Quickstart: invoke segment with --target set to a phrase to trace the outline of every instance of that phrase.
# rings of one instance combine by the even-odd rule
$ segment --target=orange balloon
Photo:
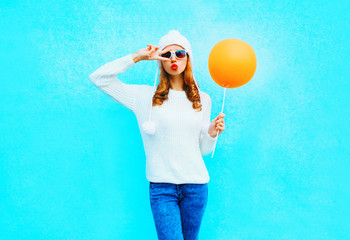
[[[217,43],[212,49],[209,55],[208,65],[210,74],[214,81],[219,85],[226,88],[234,88],[239,87],[245,84],[250,81],[254,74],[256,69],[257,64],[256,57],[255,53],[252,47],[247,43],[241,40],[237,39],[226,39]]]

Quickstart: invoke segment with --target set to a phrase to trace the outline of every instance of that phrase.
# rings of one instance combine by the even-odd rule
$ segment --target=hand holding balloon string
[[[209,126],[208,133],[212,138],[214,138],[220,134],[225,130],[225,124],[224,120],[225,114],[221,112],[220,112],[218,116],[214,119],[212,121]]]
[[[221,111],[217,117],[212,121],[209,127],[208,133],[210,136],[214,138],[215,136],[213,137],[214,134],[218,136],[225,128],[225,126],[224,119],[225,115],[223,112],[225,99],[226,93],[226,87],[224,87],[224,94],[222,107]],[[221,127],[218,127],[215,129],[216,125],[217,124]],[[215,151],[216,143],[215,141],[214,151]],[[217,131],[216,134],[215,131]],[[212,135],[213,131],[214,133]],[[220,131],[221,129],[221,132]],[[213,153],[214,155],[214,152]],[[213,155],[212,156],[213,158]]]
[[[226,93],[226,88],[237,88],[247,84],[253,76],[255,72],[257,64],[256,57],[254,50],[248,43],[238,39],[226,39],[217,43],[212,49],[209,55],[208,66],[210,74],[214,81],[220,86],[224,88],[223,102],[221,111],[218,117],[214,119],[208,132],[212,137],[215,130],[215,124],[219,117],[223,112]],[[217,125],[221,127],[221,129],[218,127],[216,136],[218,136],[220,130],[225,129],[223,122]],[[218,137],[216,138],[214,147],[211,158],[213,157],[215,150]]]

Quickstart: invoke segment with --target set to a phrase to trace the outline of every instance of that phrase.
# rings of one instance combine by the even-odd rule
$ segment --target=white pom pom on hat
[[[177,30],[170,30],[169,32],[160,39],[158,44],[159,50],[157,51],[162,51],[166,46],[174,44],[182,46],[188,53],[189,59],[192,67],[193,65],[193,59],[191,46],[189,42],[186,37],[185,37]],[[156,127],[154,122],[152,121],[151,120],[151,112],[152,108],[153,98],[156,88],[156,83],[159,69],[161,68],[161,61],[159,60],[158,59],[157,64],[158,66],[154,82],[153,93],[152,95],[150,108],[149,117],[148,121],[143,123],[142,127],[144,132],[150,135],[154,135],[156,131]],[[201,91],[200,90],[196,80],[195,79],[194,74],[193,77],[195,83],[199,93]]]
[[[155,123],[152,121],[146,121],[148,122],[144,122],[142,126],[143,126],[143,128],[144,132],[150,135],[154,135],[155,133]]]

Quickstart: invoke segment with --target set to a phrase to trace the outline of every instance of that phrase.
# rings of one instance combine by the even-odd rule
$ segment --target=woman
[[[207,202],[209,176],[202,155],[207,155],[212,152],[218,134],[225,130],[224,119],[225,114],[221,113],[210,122],[211,104],[210,96],[200,90],[192,72],[192,54],[191,47],[187,39],[176,30],[172,30],[160,39],[158,46],[151,45],[136,52],[115,60],[104,65],[90,75],[91,81],[104,92],[123,105],[134,112],[140,128],[146,156],[146,177],[149,182],[150,203],[157,233],[159,239],[189,240],[197,239],[202,219]],[[116,76],[143,60],[158,60],[158,66],[160,70],[159,83],[155,91],[156,76],[154,86],[130,84],[123,83]]]

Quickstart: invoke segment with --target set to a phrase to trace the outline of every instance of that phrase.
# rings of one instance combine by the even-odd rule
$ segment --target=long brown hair
[[[198,111],[199,113],[202,109],[202,105],[200,102],[200,96],[193,77],[192,71],[192,67],[190,63],[189,57],[187,57],[187,62],[185,70],[181,74],[183,75],[184,83],[184,89],[187,97],[192,103],[193,110],[194,109],[199,109]],[[162,64],[161,65],[159,77],[159,83],[155,92],[153,96],[152,106],[161,105],[162,105],[164,100],[168,100],[168,96],[170,85],[169,79],[169,75],[165,70]],[[198,82],[197,83],[199,86]]]

